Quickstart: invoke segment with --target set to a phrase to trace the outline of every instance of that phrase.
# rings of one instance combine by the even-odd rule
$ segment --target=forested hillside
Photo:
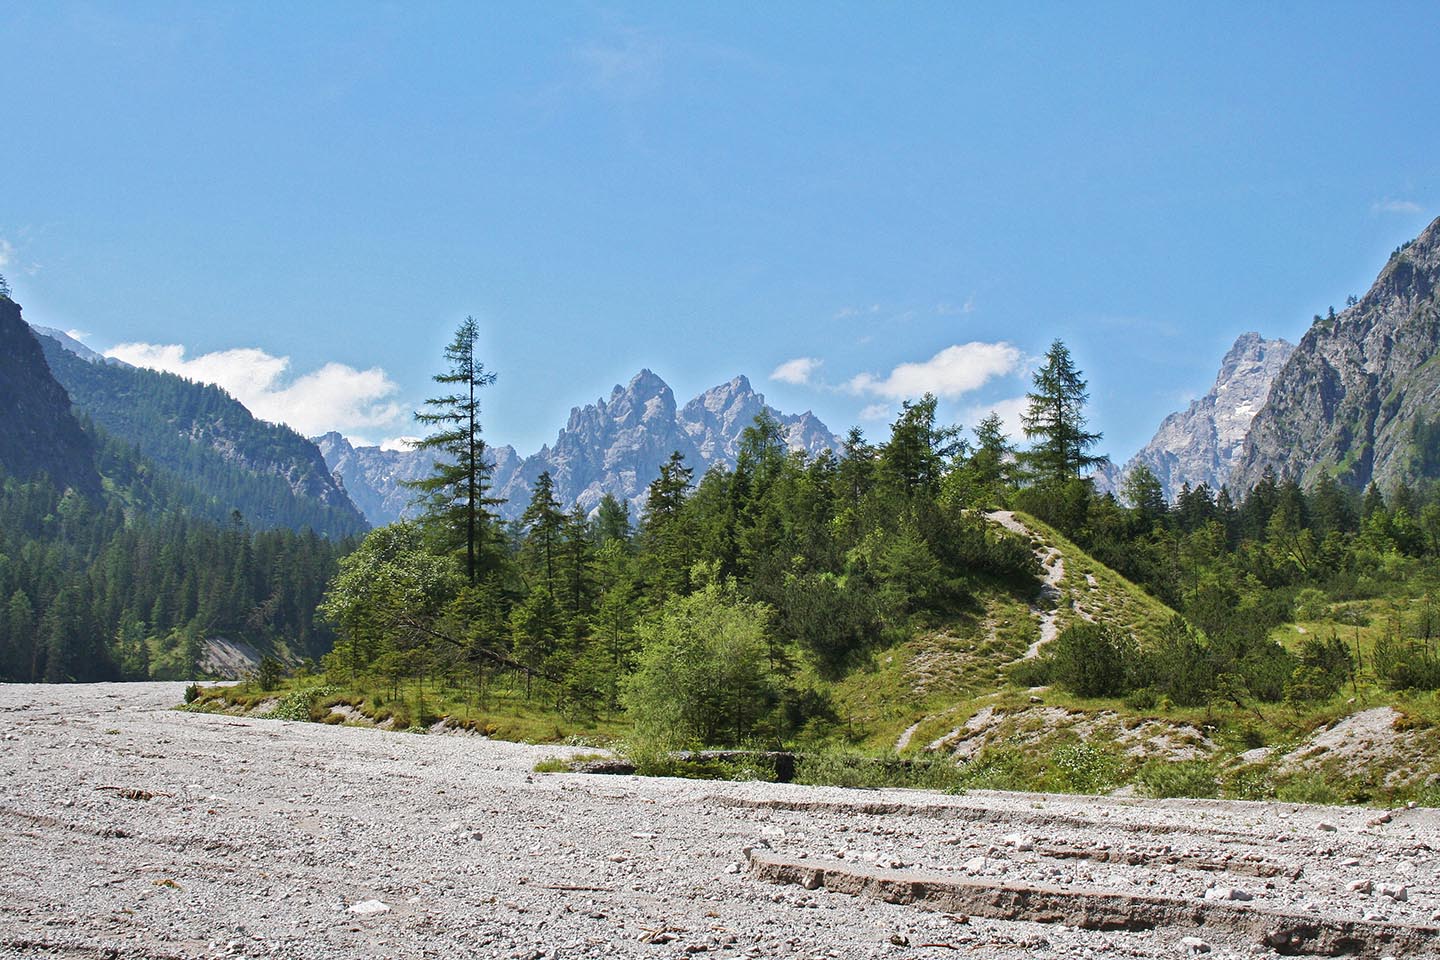
[[[119,494],[96,502],[71,489],[61,493],[45,479],[25,481],[0,474],[0,680],[102,680],[194,677],[209,638],[240,640],[286,659],[319,656],[329,648],[331,634],[314,612],[344,544],[288,530],[253,531],[238,513],[226,526],[191,517],[173,506],[167,509],[165,491],[136,490],[127,483],[147,486],[147,468],[113,447],[106,458],[107,482],[120,482]],[[161,508],[128,516],[123,504],[131,492]]]
[[[342,489],[337,486],[316,446],[285,426],[259,421],[241,404],[217,386],[196,383],[170,373],[114,363],[85,360],[50,337],[38,337],[55,378],[66,388],[76,408],[111,436],[136,448],[155,468],[201,495],[188,505],[194,513],[223,523],[237,509],[258,529],[312,529],[323,536],[339,538],[363,532],[368,525]]]
[[[0,338],[7,338],[0,383],[17,394],[3,398],[7,412],[0,430],[9,440],[0,444],[0,680],[79,680],[195,677],[209,638],[239,640],[291,660],[324,654],[331,642],[328,627],[317,621],[316,605],[346,543],[288,529],[254,530],[242,512],[218,512],[227,491],[197,486],[226,474],[158,469],[151,460],[89,421],[79,422],[13,300],[0,293]],[[124,391],[108,400],[117,416],[132,399],[136,416],[186,408],[182,398],[197,396],[194,384],[141,371],[104,367],[71,356],[78,383],[85,370],[121,372],[153,387],[147,402]],[[230,416],[229,399],[220,395],[211,409]],[[164,441],[166,428],[136,427]],[[96,378],[82,388],[102,391],[107,381]],[[204,466],[210,454],[200,453],[193,461]]]
[[[94,449],[72,413],[68,395],[48,371],[38,343],[23,320],[20,307],[4,293],[0,292],[0,414],[0,464],[24,479],[44,474],[58,483],[94,496],[99,493],[99,478],[95,468]],[[4,279],[0,276],[0,291],[4,290]]]

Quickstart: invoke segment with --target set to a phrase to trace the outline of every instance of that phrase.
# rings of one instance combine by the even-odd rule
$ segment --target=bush
[[[324,716],[314,716],[314,708],[318,701],[337,692],[338,688],[330,686],[322,686],[297,690],[282,698],[273,709],[261,716],[265,719],[274,719],[294,721],[322,720]],[[328,715],[330,711],[326,708],[323,715]]]
[[[864,788],[896,787],[955,791],[962,786],[964,779],[960,767],[951,758],[928,756],[904,761],[892,756],[876,757],[836,752],[819,752],[804,755],[797,764],[795,782],[804,784]]]
[[[1286,802],[1333,805],[1343,803],[1343,797],[1324,776],[1318,773],[1310,773],[1297,776],[1278,786],[1275,791],[1276,799]]]
[[[1156,691],[1153,687],[1146,686],[1133,690],[1125,696],[1124,703],[1127,708],[1134,711],[1146,711],[1154,709],[1157,705],[1159,697]]]
[[[270,691],[278,684],[283,675],[283,666],[279,660],[271,655],[267,654],[260,659],[255,675],[256,683],[262,691]]]
[[[666,742],[723,745],[743,742],[750,734],[769,732],[764,729],[776,702],[776,678],[772,675],[767,638],[770,608],[740,599],[733,585],[710,584],[699,592],[670,600],[657,617],[639,628],[643,644],[635,673],[628,679],[623,697],[641,735]]]
[[[1137,774],[1136,781],[1146,796],[1154,798],[1213,798],[1219,796],[1219,785],[1215,770],[1209,762],[1200,760],[1190,761],[1157,760],[1148,761]]]
[[[187,704],[193,703],[201,694],[201,687],[197,684],[191,683],[184,689],[184,702]]]
[[[1309,621],[1316,621],[1324,618],[1328,615],[1329,607],[1325,593],[1317,588],[1306,588],[1299,591],[1294,600],[1293,609],[1294,614],[1297,619]]]
[[[1066,792],[1085,793],[1099,793],[1114,787],[1119,765],[1118,759],[1103,749],[1086,743],[1061,745],[1055,748],[1051,755],[1051,768],[1060,787]]]
[[[1229,799],[1258,801],[1272,799],[1275,795],[1275,786],[1271,777],[1262,767],[1248,767],[1235,772],[1225,784],[1225,794]]]
[[[1081,621],[1069,627],[1059,635],[1052,645],[1051,657],[1054,680],[1076,694],[1084,697],[1117,696],[1124,693],[1128,688],[1136,651],[1133,641],[1109,626]]]
[[[1025,772],[1026,755],[1020,748],[1012,746],[986,747],[981,753],[964,764],[960,770],[960,785],[969,789],[1014,790],[1026,789],[1029,785]]]

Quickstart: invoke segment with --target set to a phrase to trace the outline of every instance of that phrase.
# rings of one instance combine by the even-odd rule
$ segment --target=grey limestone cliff
[[[1325,474],[1356,490],[1374,482],[1387,491],[1398,483],[1440,476],[1440,276],[1440,219],[1436,219],[1413,241],[1393,253],[1368,293],[1334,317],[1317,318],[1275,380],[1266,403],[1254,419],[1232,478],[1232,488],[1247,490],[1269,470],[1310,485]]]
[[[1226,354],[1212,387],[1204,396],[1190,403],[1187,409],[1167,415],[1152,439],[1119,470],[1109,469],[1096,477],[1101,488],[1118,491],[1131,470],[1143,463],[1160,479],[1167,499],[1173,499],[1186,482],[1193,488],[1203,483],[1215,491],[1228,482],[1230,474],[1239,457],[1252,420],[1264,404],[1272,383],[1295,347],[1283,339],[1265,340],[1259,333],[1249,332],[1240,335]]]

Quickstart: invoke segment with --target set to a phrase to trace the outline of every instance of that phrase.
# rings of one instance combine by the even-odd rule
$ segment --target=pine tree
[[[1056,338],[1045,355],[1045,362],[1033,377],[1034,390],[1027,395],[1028,407],[1022,418],[1024,433],[1035,443],[1024,457],[1038,483],[1060,483],[1080,477],[1083,472],[1105,462],[1106,458],[1087,453],[1103,436],[1098,432],[1088,431],[1084,408],[1088,399],[1087,384],[1075,367],[1069,351],[1063,342]]]
[[[467,581],[473,585],[484,560],[495,516],[487,509],[504,501],[488,497],[491,468],[486,445],[481,436],[479,389],[494,383],[497,377],[474,358],[479,329],[473,317],[466,317],[443,355],[449,363],[449,371],[433,376],[435,382],[455,388],[453,392],[425,400],[428,410],[415,413],[417,422],[437,430],[417,443],[417,448],[437,451],[432,475],[409,484],[422,493],[426,507],[426,519],[440,528],[449,540],[464,544]]]
[[[552,606],[557,603],[557,587],[558,567],[566,518],[554,496],[552,479],[548,471],[543,471],[535,481],[530,502],[519,521],[526,534],[522,549],[532,581],[538,578]]]
[[[651,580],[659,599],[684,591],[688,584],[690,564],[694,555],[692,540],[684,511],[694,471],[686,465],[682,454],[676,451],[661,465],[659,475],[648,487],[643,532],[643,540],[653,564]]]

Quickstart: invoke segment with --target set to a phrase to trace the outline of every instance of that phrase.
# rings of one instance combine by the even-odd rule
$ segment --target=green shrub
[[[1311,621],[1320,620],[1328,615],[1329,609],[1327,598],[1324,592],[1312,587],[1300,590],[1295,597],[1293,607],[1294,614],[1297,619]]]
[[[201,689],[199,684],[191,683],[184,689],[184,702],[189,705],[201,696]]]
[[[1119,760],[1107,751],[1087,743],[1058,745],[1051,753],[1050,766],[1057,783],[1064,792],[1085,793],[1097,793],[1113,788],[1119,768]]]
[[[1307,773],[1296,776],[1277,786],[1275,793],[1276,799],[1287,802],[1335,805],[1343,802],[1343,798],[1332,783],[1319,773]]]
[[[1137,651],[1133,640],[1107,625],[1080,621],[1064,630],[1051,645],[1052,670],[1055,681],[1079,696],[1086,697],[1115,696],[1123,694],[1128,687]]]
[[[1138,772],[1136,780],[1145,795],[1152,798],[1213,798],[1219,796],[1219,784],[1214,767],[1207,760],[1177,761],[1155,759],[1148,762]]]
[[[969,789],[1016,790],[1026,789],[1030,785],[1025,774],[1026,755],[1023,750],[1015,746],[986,747],[975,757],[965,763],[960,769],[960,786]]]
[[[1159,698],[1156,690],[1152,687],[1147,686],[1133,690],[1124,697],[1124,704],[1128,709],[1136,711],[1147,711],[1155,708]]]
[[[964,779],[960,768],[949,756],[926,756],[903,760],[892,756],[878,757],[834,751],[804,754],[797,763],[795,783],[858,788],[878,788],[893,787],[955,791],[962,787]]]
[[[1226,781],[1224,793],[1229,799],[1257,801],[1273,799],[1275,795],[1275,786],[1273,780],[1267,771],[1260,767],[1247,767],[1237,771]]]
[[[278,684],[283,675],[283,666],[279,660],[271,655],[267,654],[261,658],[256,671],[255,678],[257,684],[262,691],[270,691]]]
[[[319,686],[294,691],[282,698],[273,709],[262,715],[262,718],[295,721],[321,720],[330,713],[329,708],[320,708],[325,712],[319,717],[315,713],[319,701],[338,692],[338,688],[331,686]]]

